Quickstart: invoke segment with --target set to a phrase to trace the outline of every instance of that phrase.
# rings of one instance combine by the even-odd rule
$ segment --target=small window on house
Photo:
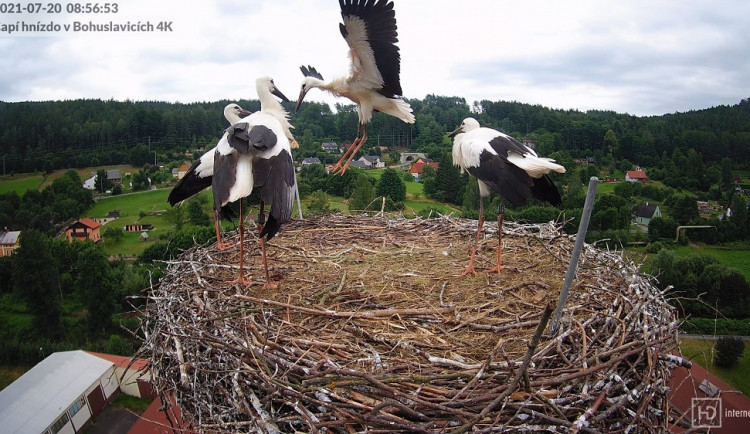
[[[80,397],[74,404],[69,407],[68,412],[71,418],[75,416],[79,410],[85,406],[85,401],[83,397]]]
[[[59,417],[53,424],[50,428],[49,430],[50,430],[52,434],[56,434],[68,423],[69,419],[68,415],[69,414],[65,413]]]

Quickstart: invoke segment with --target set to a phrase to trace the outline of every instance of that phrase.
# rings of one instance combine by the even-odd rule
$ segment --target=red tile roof
[[[714,428],[710,431],[715,434],[748,432],[748,425],[750,425],[750,417],[739,417],[736,412],[741,412],[745,415],[750,414],[750,399],[724,382],[720,379],[694,362],[691,369],[680,367],[674,369],[669,384],[670,388],[669,399],[672,406],[683,412],[685,421],[689,424],[691,423],[691,407],[693,398],[712,398],[702,391],[699,387],[704,380],[708,380],[721,391],[717,396],[721,401],[722,413],[721,428]],[[685,432],[685,429],[675,425],[670,427],[670,432]]]
[[[645,172],[641,170],[635,170],[633,171],[627,171],[626,174],[629,178],[634,179],[647,179],[647,176]]]
[[[139,370],[144,369],[147,363],[146,359],[137,359],[132,362],[130,357],[109,354],[87,351],[88,353],[108,361],[112,362],[117,367],[126,368],[130,365],[130,369]]]
[[[83,218],[79,220],[80,223],[92,229],[94,229],[100,227],[101,225],[97,222],[89,218]]]

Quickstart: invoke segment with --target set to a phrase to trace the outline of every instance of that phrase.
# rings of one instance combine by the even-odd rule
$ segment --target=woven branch
[[[557,299],[574,242],[554,224],[526,226],[507,222],[504,226],[503,272],[456,278],[465,266],[477,221],[444,217],[432,219],[387,219],[333,215],[288,223],[267,249],[276,291],[264,290],[257,237],[251,232],[246,237],[247,263],[254,282],[247,289],[225,283],[236,277],[237,248],[219,251],[214,244],[194,247],[168,263],[167,275],[148,292],[141,333],[144,342],[138,355],[147,359],[156,391],[174,398],[188,427],[204,432],[365,432],[448,432],[467,425],[480,432],[556,431],[601,432],[650,432],[667,428],[667,380],[679,358],[665,357],[676,345],[677,315],[648,277],[618,255],[587,246],[557,334],[540,338],[525,370],[524,357],[547,302]],[[491,268],[497,254],[497,227],[488,222],[477,256],[477,266]],[[226,241],[238,243],[237,232],[226,235]],[[508,389],[515,377],[520,379],[519,388]]]

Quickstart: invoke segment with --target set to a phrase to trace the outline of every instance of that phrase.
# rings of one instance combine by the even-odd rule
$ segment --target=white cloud
[[[732,1],[653,1],[605,2],[589,0],[570,2],[474,0],[466,2],[442,0],[395,0],[402,60],[401,79],[405,97],[422,98],[428,94],[464,97],[470,105],[475,100],[512,100],[555,108],[612,110],[642,115],[659,114],[736,103],[750,94],[750,34],[750,4]],[[1,100],[7,101],[89,98],[183,101],[254,98],[254,78],[269,74],[289,97],[295,99],[301,77],[298,66],[312,64],[328,79],[348,73],[347,47],[339,32],[340,11],[333,0],[246,1],[195,2],[134,0],[120,4],[120,13],[110,16],[60,16],[60,19],[100,22],[172,22],[173,32],[105,34],[97,33],[61,34],[48,38],[0,36]],[[307,100],[333,102],[333,98],[314,91]]]

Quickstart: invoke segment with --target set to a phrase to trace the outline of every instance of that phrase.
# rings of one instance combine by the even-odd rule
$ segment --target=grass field
[[[738,270],[745,276],[746,280],[750,281],[750,242],[736,242],[718,246],[710,245],[700,245],[696,247],[690,246],[678,246],[673,250],[677,256],[687,256],[691,254],[704,254],[712,256],[728,267],[734,268]]]
[[[731,369],[727,369],[715,366],[713,362],[713,348],[714,342],[705,340],[695,339],[683,339],[680,339],[680,347],[683,355],[716,375],[732,387],[740,391],[747,396],[750,392],[750,351],[745,351],[737,366]]]
[[[21,175],[0,177],[0,194],[3,194],[14,191],[21,197],[28,190],[33,190],[38,189],[44,180],[44,175],[27,175]]]
[[[91,167],[79,169],[74,169],[78,174],[82,181],[89,179],[93,173],[95,173],[99,170],[119,170],[123,176],[127,173],[135,172],[139,169],[129,165],[115,165],[111,166]],[[41,186],[42,189],[53,182],[56,179],[64,175],[69,169],[62,169],[53,172],[46,178]]]

